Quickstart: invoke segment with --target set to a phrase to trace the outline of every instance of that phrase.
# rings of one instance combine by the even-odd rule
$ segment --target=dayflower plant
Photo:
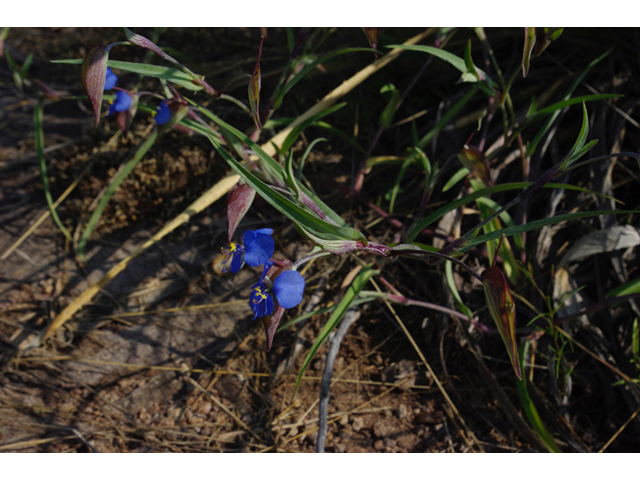
[[[266,275],[269,269],[273,266],[273,262],[267,262],[264,267],[263,275],[260,281],[252,287],[252,291],[250,297],[250,306],[254,314],[253,320],[260,317],[270,316],[274,309],[274,296],[280,307],[287,309],[295,307],[301,303],[305,285],[305,280],[299,272],[292,270],[287,270],[279,274],[272,283]]]
[[[247,229],[243,236],[243,246],[232,242],[228,250],[222,249],[223,253],[228,256],[223,263],[225,264],[223,271],[226,272],[230,270],[234,273],[238,272],[244,263],[252,267],[261,266],[268,262],[272,256],[274,251],[274,241],[271,235],[274,229],[266,228],[253,231]]]

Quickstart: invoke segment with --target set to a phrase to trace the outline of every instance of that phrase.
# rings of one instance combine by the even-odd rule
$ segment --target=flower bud
[[[84,89],[92,105],[95,116],[95,125],[98,125],[100,116],[101,106],[107,73],[108,49],[103,47],[93,47],[85,57],[81,71],[81,81]]]
[[[230,242],[238,225],[250,207],[254,199],[256,191],[252,187],[240,180],[230,191],[227,196],[227,221],[228,241]]]
[[[486,159],[482,152],[476,147],[465,145],[463,149],[458,152],[457,156],[462,164],[487,186],[493,186],[490,173]]]
[[[506,279],[498,267],[494,266],[485,270],[481,273],[486,300],[489,311],[497,326],[511,360],[515,372],[519,379],[522,379],[515,333],[515,305],[509,288]]]

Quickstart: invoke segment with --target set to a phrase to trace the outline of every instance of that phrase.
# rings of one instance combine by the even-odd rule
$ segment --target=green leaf
[[[259,194],[276,209],[313,235],[321,239],[329,241],[361,241],[366,245],[367,241],[362,233],[352,228],[337,226],[321,219],[305,210],[274,190],[256,177],[241,164],[228,154],[219,142],[212,134],[208,136],[217,151],[234,170]]]
[[[606,294],[606,298],[613,296],[619,296],[640,293],[640,277],[637,278],[626,283],[625,284],[613,289]]]
[[[522,182],[518,183],[513,183],[498,185],[493,187],[489,187],[478,190],[462,198],[449,203],[432,213],[410,228],[407,238],[407,242],[413,242],[420,231],[449,212],[463,206],[468,203],[481,197],[504,191],[523,189],[531,185],[531,182]],[[542,187],[545,188],[565,189],[600,195],[596,192],[593,192],[587,189],[567,184],[549,183]]]
[[[192,91],[198,91],[204,88],[200,85],[195,84],[193,78],[189,75],[177,69],[153,65],[143,64],[128,62],[109,60],[108,65],[109,67],[129,72],[153,77],[166,80],[181,86]],[[72,59],[70,60],[53,60],[52,63],[71,64],[82,64],[83,60],[78,60]]]
[[[208,117],[229,137],[234,136],[249,146],[260,159],[262,169],[268,171],[271,177],[282,179],[286,178],[286,173],[281,165],[276,161],[254,142],[248,137],[241,132],[225,122],[208,110],[195,104],[192,100],[186,99],[193,105],[198,107],[198,109]],[[303,185],[298,185],[302,191],[313,200],[316,205],[329,217],[337,224],[347,228],[346,222],[335,212],[325,204],[319,198]],[[210,136],[212,132],[204,133],[205,136]],[[217,142],[217,140],[210,138],[211,142]]]
[[[577,139],[568,156],[568,158],[563,167],[566,168],[570,165],[573,160],[573,155],[577,152],[581,150],[585,143],[589,132],[588,116],[585,103],[583,101],[583,120],[581,128]]]
[[[318,349],[325,341],[330,333],[337,325],[347,310],[352,306],[358,295],[372,276],[378,274],[379,270],[373,270],[371,265],[367,265],[356,277],[348,288],[343,297],[327,322],[319,334],[305,358],[297,379],[294,391],[294,395],[297,390],[303,375]]]
[[[451,121],[454,116],[470,101],[477,91],[475,87],[469,91],[448,110],[432,128],[416,145],[419,149],[424,149],[426,145],[430,143],[444,126]]]
[[[277,332],[279,332],[296,324],[300,322],[308,319],[313,317],[317,315],[321,315],[325,313],[333,312],[339,305],[332,305],[332,306],[320,308],[311,312],[306,313],[301,315],[290,321],[278,327]],[[354,306],[374,301],[380,297],[371,295],[364,298],[357,298],[352,302],[351,306]],[[379,294],[382,296],[385,294]],[[361,296],[363,293],[361,291]]]
[[[287,136],[283,142],[280,150],[284,155],[295,142],[302,131],[322,118],[339,110],[345,106],[347,102],[343,102],[332,106],[310,117],[300,124],[295,127]]]
[[[92,232],[99,221],[111,197],[120,185],[154,144],[158,134],[158,130],[154,129],[147,139],[140,145],[131,159],[127,161],[122,169],[112,178],[108,187],[105,193],[100,200],[96,208],[89,219],[78,244],[78,255],[80,259],[84,261],[84,250]]]
[[[453,297],[457,307],[459,311],[467,315],[469,319],[473,319],[473,313],[470,308],[466,306],[461,298],[453,277],[453,268],[452,270],[453,262],[445,262],[445,268],[446,278],[447,284]]]
[[[527,389],[527,379],[525,374],[521,379],[516,379],[516,383],[522,406],[529,422],[544,444],[551,453],[561,453],[560,449],[550,433],[547,430],[532,401]],[[519,346],[519,355],[521,363],[521,371],[525,373],[525,365],[524,363],[531,340]]]
[[[542,227],[568,221],[597,216],[619,214],[640,214],[640,211],[632,210],[614,210],[612,211],[578,212],[574,213],[559,215],[527,223],[528,224],[503,229],[485,234],[468,241],[459,251],[464,252],[469,250],[473,247],[491,240],[499,239],[502,235],[509,236],[542,228]]]
[[[369,51],[367,52],[376,52],[376,50],[369,48],[347,48],[332,52],[321,57],[311,63],[305,67],[298,73],[291,78],[282,89],[275,101],[273,109],[274,111],[279,108],[285,95],[303,78],[317,66],[329,60],[334,57],[348,53]]]
[[[467,45],[465,49],[465,54],[464,58],[466,71],[463,73],[461,78],[465,82],[469,82],[474,83],[480,80],[480,76],[473,62],[471,55],[471,41],[469,38]]]
[[[390,193],[391,193],[389,201],[390,202],[389,209],[389,214],[393,214],[394,207],[396,198],[400,190],[400,185],[409,167],[413,162],[413,158],[407,158],[402,164]]]
[[[546,134],[555,120],[556,120],[560,112],[557,108],[553,114],[545,123],[535,136],[533,140],[527,145],[527,155],[532,156],[536,149],[539,143]],[[575,79],[565,94],[563,101],[569,101],[570,98],[574,91],[590,70],[607,56],[612,51],[610,50],[589,63],[582,73]],[[535,115],[538,115],[547,109],[543,109]]]
[[[317,138],[310,143],[306,149],[299,163],[298,169],[296,173],[296,179],[301,182],[302,178],[302,173],[304,166],[304,164],[310,153],[313,149],[317,143],[328,141],[326,138]]]
[[[530,66],[530,62],[531,56],[536,40],[536,27],[525,27],[525,38],[522,63],[523,77],[527,76]]]
[[[400,92],[397,89],[393,84],[388,84],[383,86],[379,93],[391,92],[391,97],[390,97],[386,106],[380,117],[379,121],[379,125],[384,129],[388,129],[391,124],[401,98]]]
[[[493,200],[489,198],[485,197],[481,197],[476,200],[476,203],[485,205],[490,208],[494,212],[499,210],[503,207]],[[514,227],[516,226],[514,222],[506,210],[499,215],[500,219],[504,222],[507,227]],[[515,243],[520,249],[524,249],[524,245],[523,240],[521,235],[515,235]]]
[[[72,241],[72,237],[61,221],[53,205],[54,203],[51,195],[47,173],[46,160],[44,154],[43,109],[42,103],[36,103],[34,110],[35,139],[37,158],[44,190],[45,196],[51,215],[59,229],[69,241]]]
[[[449,190],[460,181],[467,176],[471,172],[465,167],[463,167],[454,174],[447,182],[443,188],[441,192],[445,192]]]
[[[431,54],[447,62],[455,68],[459,70],[462,74],[467,73],[467,67],[465,60],[451,53],[435,47],[420,45],[387,45],[386,48],[397,48]],[[475,70],[478,75],[482,75],[488,85],[493,88],[497,88],[498,86],[485,72],[476,67]]]

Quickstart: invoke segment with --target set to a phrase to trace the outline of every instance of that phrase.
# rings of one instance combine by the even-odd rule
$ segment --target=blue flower
[[[229,250],[222,249],[222,252],[228,256],[223,263],[225,264],[223,271],[226,272],[230,269],[233,273],[237,273],[245,262],[252,267],[263,265],[269,261],[273,254],[274,250],[274,241],[271,235],[274,229],[264,228],[255,231],[247,230],[243,236],[243,245],[231,243]]]
[[[268,288],[265,284],[265,275],[270,266],[271,261],[264,268],[263,275],[259,283],[252,288],[250,299],[250,306],[254,314],[254,319],[270,315],[274,309],[273,293],[280,307],[287,309],[295,307],[301,303],[305,284],[305,280],[299,272],[291,270],[284,271],[274,280],[272,288]],[[267,279],[268,284],[272,282]]]
[[[111,100],[108,115],[112,115],[116,112],[120,112],[128,110],[131,106],[132,100],[131,96],[127,92],[123,91],[117,91],[115,94],[115,102]]]
[[[113,88],[116,85],[118,77],[112,71],[108,66],[107,69],[105,81],[104,90],[109,90]]]
[[[168,122],[171,117],[171,110],[167,104],[167,100],[163,100],[159,105],[155,112],[153,114],[156,124],[162,125]]]

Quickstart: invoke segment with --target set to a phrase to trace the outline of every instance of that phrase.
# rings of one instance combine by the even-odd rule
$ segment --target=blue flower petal
[[[273,292],[280,305],[281,306],[286,309],[292,308],[300,304],[302,300],[303,293],[305,286],[305,280],[299,272],[291,270],[289,270],[280,274],[275,280],[273,284]]]
[[[244,260],[249,266],[254,267],[265,264],[272,256],[274,252],[274,241],[270,234],[264,232],[272,229],[262,229],[257,231],[246,231],[243,236],[243,242],[245,250]]]
[[[254,284],[250,298],[250,307],[254,313],[253,321],[257,318],[266,316],[272,313],[274,308],[273,299],[265,287],[262,283]]]
[[[230,269],[233,273],[237,273],[241,268],[244,262],[243,263],[242,255],[242,251],[240,249],[233,253],[233,255]]]
[[[113,104],[115,107],[115,111],[120,112],[128,110],[131,106],[132,100],[131,96],[126,92],[122,91],[117,91],[115,95],[116,98]]]
[[[108,66],[105,81],[104,90],[109,90],[113,88],[116,85],[118,77],[112,71]]]
[[[155,121],[157,125],[162,125],[168,122],[171,117],[171,111],[167,104],[167,100],[163,100],[159,105],[155,112]]]

